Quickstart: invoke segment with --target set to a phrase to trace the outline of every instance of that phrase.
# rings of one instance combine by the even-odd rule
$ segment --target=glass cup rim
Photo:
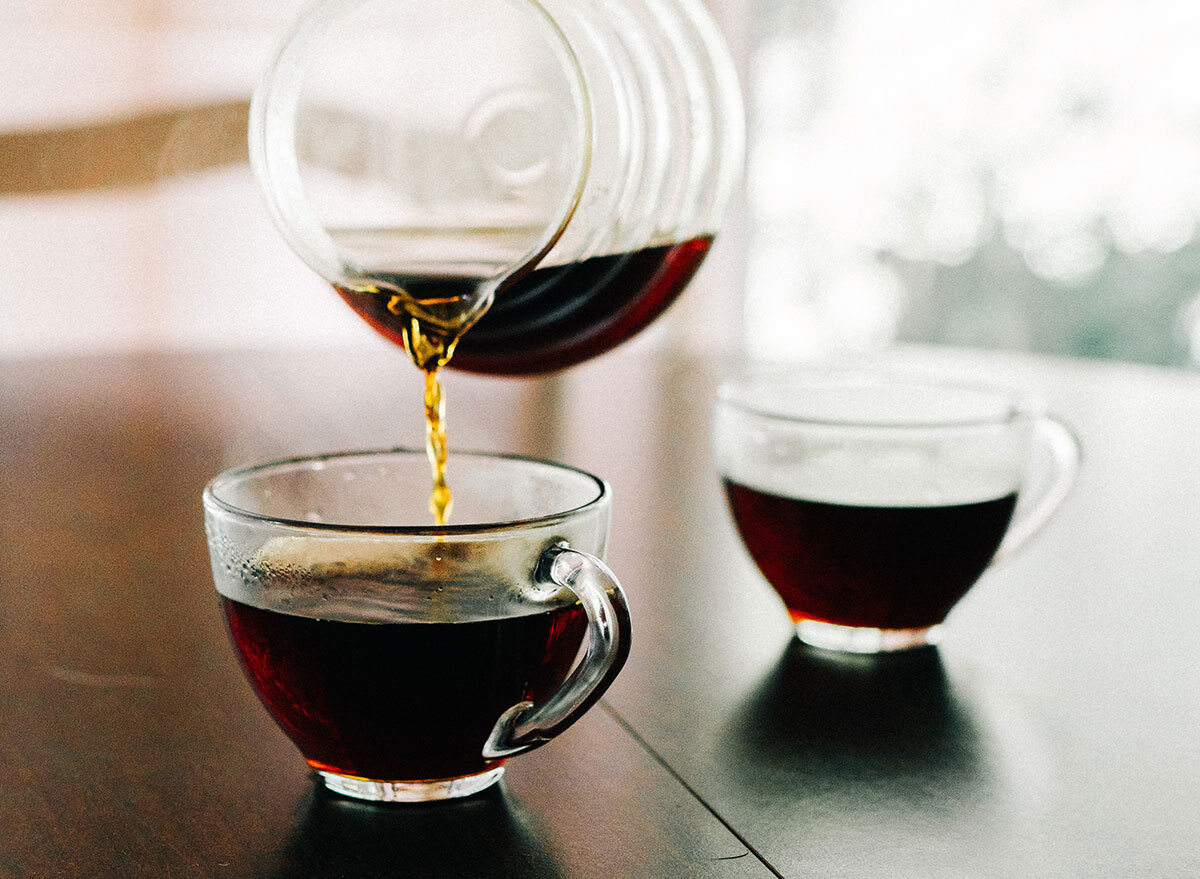
[[[1020,417],[1036,414],[1038,403],[1017,389],[985,382],[965,381],[893,368],[874,366],[784,366],[771,371],[752,370],[725,379],[719,384],[716,394],[716,408],[726,407],[765,420],[785,424],[855,430],[913,431],[975,429],[1011,424]],[[785,392],[817,387],[850,389],[856,387],[924,389],[936,392],[966,394],[992,401],[991,414],[975,414],[954,418],[903,419],[847,414],[843,416],[823,415],[818,416],[786,411],[786,406],[744,399],[754,388],[770,388]]]
[[[427,457],[424,449],[400,446],[388,448],[345,450],[293,456],[225,469],[207,483],[202,494],[205,511],[217,511],[245,521],[251,521],[280,528],[336,534],[366,534],[426,538],[457,535],[464,536],[522,531],[559,524],[607,503],[612,490],[606,481],[578,467],[529,455],[475,450],[455,450],[454,459],[469,458],[535,464],[583,476],[592,483],[596,491],[595,496],[583,503],[569,509],[539,516],[490,522],[438,525],[354,525],[332,522],[319,522],[264,514],[245,509],[220,497],[217,491],[234,480],[274,469],[300,464],[322,462],[339,459],[383,457]]]

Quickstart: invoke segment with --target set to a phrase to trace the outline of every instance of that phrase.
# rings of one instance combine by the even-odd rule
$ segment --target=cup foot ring
[[[811,646],[827,650],[863,654],[894,652],[934,645],[940,640],[941,625],[934,625],[920,628],[896,629],[845,626],[811,620],[801,620],[796,624],[797,634],[801,641]]]
[[[381,802],[412,803],[460,798],[475,794],[497,783],[504,773],[504,766],[497,766],[483,772],[472,775],[440,780],[413,782],[372,780],[323,771],[318,773],[328,789],[342,795],[362,800]]]

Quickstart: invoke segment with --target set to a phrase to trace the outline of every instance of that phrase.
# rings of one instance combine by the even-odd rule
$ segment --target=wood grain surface
[[[873,661],[849,661],[798,646],[780,604],[741,547],[722,500],[708,447],[708,409],[722,365],[698,360],[651,360],[621,351],[561,376],[530,382],[446,376],[451,448],[503,449],[556,458],[603,475],[615,489],[610,563],[627,588],[636,628],[631,662],[601,705],[554,743],[513,761],[501,788],[469,801],[423,808],[389,808],[345,801],[321,792],[241,678],[215,609],[198,496],[205,482],[225,466],[314,451],[420,443],[420,380],[397,353],[375,347],[361,353],[182,353],[0,362],[0,876],[481,876],[1180,877],[1200,875],[1200,667],[1192,648],[1200,621],[1195,585],[1200,562],[1200,376],[1153,369],[965,352],[908,351],[895,355],[934,371],[994,379],[1036,390],[1080,432],[1086,459],[1076,490],[1044,534],[1008,564],[989,573],[953,613],[941,648]]]
[[[0,826],[0,876],[204,876],[755,877],[771,873],[607,712],[596,709],[552,744],[512,761],[500,788],[466,801],[428,806],[380,806],[343,800],[319,790],[295,749],[257,703],[229,648],[211,582],[199,498],[204,482],[232,463],[349,443],[395,444],[399,405],[379,401],[398,395],[387,370],[409,369],[398,359],[353,364],[299,356],[148,356],[9,362],[0,366]],[[530,388],[508,384],[509,406],[529,397]],[[330,420],[329,400],[341,400],[344,416]],[[467,422],[469,399],[453,411]],[[479,407],[506,406],[490,394]]]

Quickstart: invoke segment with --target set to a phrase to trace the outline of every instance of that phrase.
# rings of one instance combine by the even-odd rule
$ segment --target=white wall
[[[257,345],[356,342],[368,337],[335,296],[292,256],[269,223],[247,166],[241,164],[110,188],[14,193],[15,162],[25,156],[8,142],[8,181],[0,177],[0,356],[184,345]],[[4,136],[41,132],[45,143],[30,179],[71,178],[77,169],[54,167],[65,159],[52,132],[183,107],[246,100],[278,34],[302,4],[297,0],[280,0],[267,4],[250,0],[128,0],[85,3],[78,0],[27,0],[0,6],[0,83],[4,83],[4,100],[0,101],[0,170],[6,165]],[[166,150],[188,151],[193,133],[182,127]],[[95,155],[95,161],[120,169],[126,162],[117,143],[114,156]],[[136,159],[169,164],[170,154]]]

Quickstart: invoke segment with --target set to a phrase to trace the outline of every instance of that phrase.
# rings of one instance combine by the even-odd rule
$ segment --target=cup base
[[[902,651],[936,644],[941,634],[941,625],[920,628],[902,629],[888,629],[846,626],[811,620],[801,620],[796,624],[797,634],[801,641],[812,646],[827,650],[863,654],[870,654]]]
[[[345,796],[368,801],[405,803],[435,801],[465,797],[479,792],[495,784],[504,774],[504,766],[497,766],[483,772],[472,775],[440,780],[416,782],[382,781],[342,775],[326,771],[318,771],[326,787],[330,790]]]

